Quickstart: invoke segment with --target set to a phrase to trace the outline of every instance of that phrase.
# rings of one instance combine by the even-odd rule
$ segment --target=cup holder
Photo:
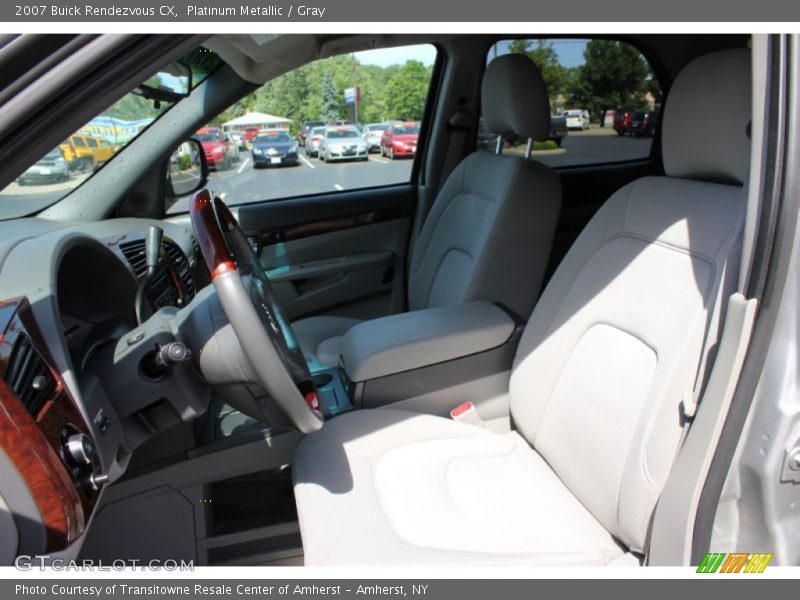
[[[312,375],[313,384],[314,382],[315,387],[320,388],[324,387],[332,382],[333,378],[332,374],[326,373],[319,374]]]

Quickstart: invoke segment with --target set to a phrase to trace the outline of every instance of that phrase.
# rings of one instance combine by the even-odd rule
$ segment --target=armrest
[[[342,343],[342,359],[347,376],[355,383],[455,359],[495,348],[509,340],[516,328],[516,323],[504,310],[490,303],[479,301],[471,303],[427,309],[370,320],[356,325],[345,334]]]

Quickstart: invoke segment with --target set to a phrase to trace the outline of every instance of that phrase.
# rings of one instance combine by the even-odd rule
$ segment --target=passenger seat
[[[412,248],[408,282],[408,306],[410,311],[479,300],[500,303],[518,315],[529,315],[539,295],[550,253],[561,200],[561,182],[554,171],[527,156],[501,155],[499,148],[496,153],[481,151],[472,153],[452,171],[438,195]],[[549,134],[550,114],[548,94],[540,71],[529,58],[522,55],[504,55],[488,64],[482,84],[481,96],[485,123],[488,131],[499,136],[515,135],[527,140],[546,140]],[[339,359],[341,336],[360,320],[335,316],[316,316],[295,321],[292,326],[311,367],[335,366]]]

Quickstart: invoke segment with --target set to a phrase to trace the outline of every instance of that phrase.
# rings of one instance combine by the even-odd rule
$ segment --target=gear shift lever
[[[137,325],[141,325],[145,298],[145,292],[153,276],[155,275],[158,264],[163,238],[163,229],[157,226],[152,226],[147,229],[145,240],[145,255],[147,270],[139,285],[137,292],[135,303],[135,308]]]

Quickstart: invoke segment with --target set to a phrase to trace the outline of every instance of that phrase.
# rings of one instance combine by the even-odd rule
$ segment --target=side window
[[[528,55],[541,69],[549,93],[551,120],[548,140],[535,140],[533,153],[536,159],[553,167],[596,164],[641,159],[649,156],[653,137],[658,127],[662,98],[661,88],[648,62],[636,48],[624,42],[594,39],[514,39],[499,42],[490,49],[487,62],[503,54],[516,53]],[[481,123],[477,140],[478,148],[494,151],[496,141]],[[524,153],[528,141],[510,138],[503,140],[504,153]]]
[[[437,54],[435,46],[425,44],[359,52],[322,59],[303,66],[270,81],[229,108],[198,131],[195,136],[202,141],[211,172],[209,186],[225,195],[226,201],[233,205],[268,200],[400,184],[409,181],[418,146],[418,138]],[[234,140],[229,152],[216,149],[214,143],[204,140],[214,128]],[[171,213],[186,210],[185,202],[179,201],[167,210]],[[398,124],[391,134],[386,131],[394,123]]]
[[[92,148],[96,148],[98,145],[96,140],[92,138],[88,138],[87,140],[88,146]]]
[[[77,147],[85,147],[84,140],[80,137],[76,136],[72,138],[72,140],[73,144]]]

